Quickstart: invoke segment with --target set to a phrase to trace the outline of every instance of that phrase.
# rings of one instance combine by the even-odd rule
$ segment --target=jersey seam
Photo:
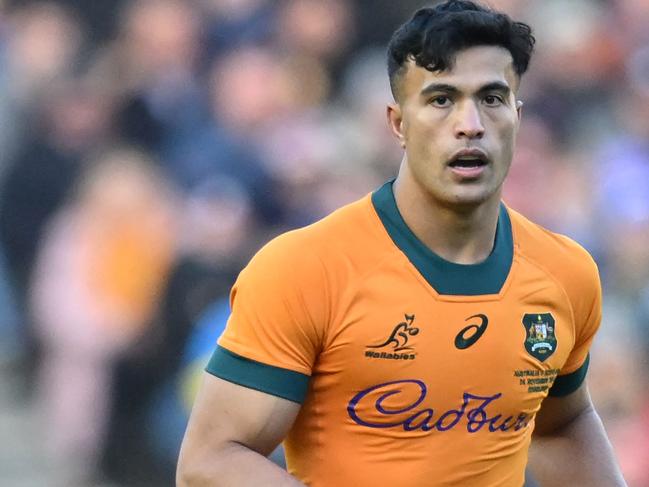
[[[327,268],[324,263],[322,257],[318,252],[315,256],[318,262],[321,273],[323,277],[323,290],[326,306],[327,307],[326,314],[322,329],[318,330],[318,328],[314,327],[318,333],[319,337],[319,346],[316,354],[313,366],[314,370],[319,356],[323,352],[326,347],[325,346],[328,342],[327,338],[329,334],[332,322],[332,311],[333,307],[332,294],[330,291],[330,280],[327,272]]]
[[[324,342],[330,320],[331,312],[331,302],[329,288],[329,281],[325,266],[322,260],[321,252],[314,250],[305,253],[311,255],[303,260],[305,266],[310,268],[317,266],[321,276],[322,286],[319,286],[320,296],[324,299],[319,299],[318,302],[323,302],[327,309],[319,321],[315,316],[315,318],[304,294],[299,287],[296,290],[296,295],[303,315],[307,320],[305,324],[310,330],[303,330],[307,332],[307,339],[310,341],[315,338],[313,363],[310,366],[310,370],[304,369],[304,373],[311,375],[318,361],[318,357],[324,349]],[[303,238],[302,240],[308,245],[311,238]],[[296,265],[297,259],[292,259],[288,262]],[[308,226],[294,231],[296,232],[309,228]],[[300,279],[295,279],[296,284]],[[285,367],[283,364],[278,367]],[[313,336],[309,331],[313,331]]]
[[[358,290],[375,271],[385,264],[385,262],[390,259],[391,255],[386,255],[379,260],[369,269],[357,277],[352,287],[345,294],[350,296],[350,299],[345,299],[345,311],[341,310],[337,314],[336,320],[333,319],[331,323],[333,329],[333,325],[334,320],[337,323],[340,318],[337,316],[344,316],[347,312],[353,301],[354,296],[358,295]],[[327,349],[335,339],[335,336],[329,336],[328,334]],[[337,333],[344,331],[339,329]]]
[[[559,279],[550,271],[544,266],[531,257],[527,255],[519,249],[519,253],[520,257],[544,273],[559,287],[567,301],[570,312],[572,323],[573,341],[574,339],[573,348],[577,341],[577,329],[576,317],[572,301],[569,294]]]
[[[370,268],[358,275],[358,277],[354,279],[354,283],[350,290],[344,294],[353,297],[358,294],[358,290],[366,280],[370,276],[388,260],[392,257],[390,254],[382,250],[380,254],[386,254],[376,262]],[[376,223],[381,224],[380,220],[376,212],[371,203],[371,199],[368,195],[366,202],[370,203],[366,207],[366,211],[371,215],[375,225],[372,225],[372,231],[376,234],[378,234],[381,239],[385,240],[385,236],[377,232]],[[336,333],[343,331],[333,325],[339,323],[340,317],[345,315],[353,300],[354,299],[348,299],[344,301],[346,306],[345,311],[339,309],[335,317],[332,317],[329,324],[331,329],[332,327],[340,330]],[[326,348],[329,348],[335,339],[335,337],[327,333]]]

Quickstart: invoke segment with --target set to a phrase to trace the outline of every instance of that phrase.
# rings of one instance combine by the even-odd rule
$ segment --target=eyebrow
[[[448,84],[440,83],[432,83],[423,88],[420,93],[423,97],[433,93],[440,92],[452,94],[457,94],[460,90],[456,87],[452,85]]]
[[[481,94],[487,92],[499,92],[504,95],[508,95],[511,91],[511,88],[506,84],[497,80],[496,82],[492,82],[485,85],[479,88],[478,93]]]
[[[422,96],[426,96],[432,93],[440,92],[450,94],[459,94],[460,90],[455,86],[444,83],[432,83],[423,88],[420,93]],[[477,90],[477,94],[482,94],[486,92],[492,92],[494,91],[499,92],[504,95],[508,95],[511,91],[510,87],[506,84],[499,81],[493,81],[482,86]]]

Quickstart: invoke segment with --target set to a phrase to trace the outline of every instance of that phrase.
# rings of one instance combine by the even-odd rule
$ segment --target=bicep
[[[545,398],[535,419],[535,424],[534,435],[539,436],[553,434],[572,422],[576,417],[593,408],[589,392],[585,381],[573,392],[564,396],[549,396]]]
[[[300,409],[300,404],[262,392],[235,384],[206,373],[194,404],[183,443],[183,454],[190,454],[202,457],[208,457],[232,444],[239,444],[266,456],[281,442],[291,427]]]

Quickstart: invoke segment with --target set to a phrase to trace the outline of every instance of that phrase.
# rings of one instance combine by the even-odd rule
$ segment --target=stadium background
[[[228,289],[240,268],[260,245],[279,232],[308,223],[370,191],[395,174],[401,156],[386,127],[383,108],[389,97],[383,50],[391,32],[424,2],[403,0],[121,0],[0,1],[0,484],[10,486],[172,486],[174,465],[197,375],[226,317]],[[505,193],[506,202],[533,219],[582,243],[596,258],[604,280],[604,322],[592,352],[591,389],[631,487],[649,486],[649,393],[649,91],[649,3],[645,0],[493,0],[489,2],[534,25],[539,47],[523,86],[524,116],[517,153]]]

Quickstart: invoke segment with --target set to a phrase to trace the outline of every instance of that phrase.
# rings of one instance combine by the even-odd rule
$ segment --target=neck
[[[485,260],[493,250],[500,206],[500,192],[482,203],[474,205],[456,206],[435,200],[412,178],[401,171],[393,186],[397,206],[405,222],[418,239],[432,251],[447,261],[462,264],[476,264]]]

